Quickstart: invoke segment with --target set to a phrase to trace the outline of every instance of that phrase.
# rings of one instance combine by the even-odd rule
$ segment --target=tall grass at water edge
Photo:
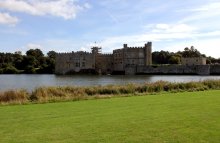
[[[138,84],[116,85],[97,86],[85,87],[66,86],[62,87],[40,87],[34,90],[30,93],[25,90],[9,90],[4,92],[0,92],[0,104],[17,104],[38,103],[50,102],[61,101],[68,101],[81,100],[90,99],[103,98],[107,98],[115,96],[124,96],[143,95],[156,93],[163,92],[176,92],[191,91],[189,92],[196,91],[201,91],[213,89],[220,89],[220,80],[204,80],[206,81],[195,82],[179,83],[175,83],[160,81],[152,83]]]

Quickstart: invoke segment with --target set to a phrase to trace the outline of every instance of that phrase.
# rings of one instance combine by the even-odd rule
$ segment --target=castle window
[[[78,67],[81,65],[77,62],[76,64],[75,62],[75,66]]]
[[[82,67],[85,67],[85,62],[83,62],[82,65]]]

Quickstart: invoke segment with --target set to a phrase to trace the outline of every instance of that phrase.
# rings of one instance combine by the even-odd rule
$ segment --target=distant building
[[[114,50],[112,54],[102,54],[101,51],[101,47],[92,47],[91,49],[91,53],[82,51],[67,53],[57,53],[56,55],[55,68],[55,73],[58,74],[79,73],[86,73],[93,72],[103,74],[121,73],[125,73],[126,67],[131,66],[144,66],[151,65],[152,63],[152,44],[153,43],[149,42],[142,47],[128,47],[127,44],[124,44],[123,48]]]
[[[182,65],[206,65],[206,58],[202,57],[193,57],[191,58],[181,58],[181,61]]]

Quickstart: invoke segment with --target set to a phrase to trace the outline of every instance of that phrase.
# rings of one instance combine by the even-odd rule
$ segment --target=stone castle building
[[[202,57],[188,57],[186,58],[181,58],[181,64],[184,65],[206,65],[206,58]]]
[[[97,46],[91,48],[91,52],[77,51],[78,52],[64,53],[60,53],[56,54],[55,69],[55,73],[58,74],[79,73],[89,73],[110,74],[123,74],[129,71],[129,67],[133,67],[134,68],[138,66],[147,66],[152,64],[152,44],[153,43],[149,42],[142,47],[130,47],[129,48],[127,44],[124,44],[123,48],[114,50],[112,54],[102,54],[101,51],[101,47],[97,47]]]

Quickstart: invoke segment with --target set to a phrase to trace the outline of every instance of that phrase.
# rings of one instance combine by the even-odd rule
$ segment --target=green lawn
[[[44,143],[49,142],[54,143],[71,142],[110,142],[114,143],[119,142],[133,143],[138,142],[142,143],[146,142],[153,143],[179,143],[177,142],[188,143],[192,142],[197,143],[204,143],[208,142],[213,143],[220,143],[220,90],[215,90],[213,91],[174,93],[169,93],[157,95],[128,97],[124,97],[108,99],[92,100],[72,102],[67,102],[40,104],[20,105],[0,106],[0,142],[3,143],[11,142],[26,143]]]

